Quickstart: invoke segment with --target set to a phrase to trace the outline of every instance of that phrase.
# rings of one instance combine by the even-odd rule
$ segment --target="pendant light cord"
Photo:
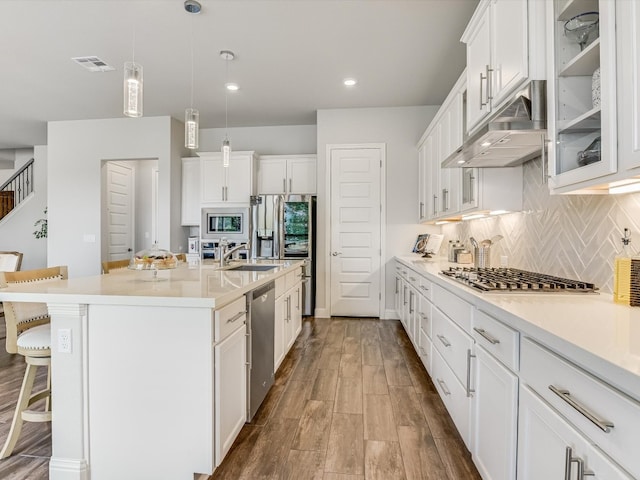
[[[225,63],[225,70],[226,70],[225,74],[226,78],[225,89],[225,138],[228,138],[228,83],[228,64],[229,60],[230,59],[226,58]]]
[[[190,42],[191,40],[191,90],[190,107],[193,108],[194,88],[194,48],[193,17],[192,15],[191,22],[191,37]]]

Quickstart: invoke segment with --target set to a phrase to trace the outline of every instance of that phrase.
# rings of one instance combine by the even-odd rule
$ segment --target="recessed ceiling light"
[[[354,86],[357,84],[357,80],[353,78],[348,78],[343,81],[343,82],[345,86],[350,86],[348,87]]]
[[[239,90],[239,88],[238,84],[234,83],[227,83],[225,86],[227,90],[231,91],[235,91]]]

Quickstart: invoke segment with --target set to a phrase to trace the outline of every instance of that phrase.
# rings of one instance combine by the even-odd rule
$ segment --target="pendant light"
[[[220,52],[221,58],[225,60],[226,75],[225,90],[225,138],[222,143],[223,167],[228,167],[231,153],[231,147],[230,142],[228,138],[228,89],[228,62],[234,59],[235,57],[234,53],[228,50],[224,50]]]
[[[133,34],[132,61],[124,63],[124,107],[123,112],[126,117],[142,117],[143,113],[143,67],[135,62],[135,21],[134,23]]]
[[[199,111],[193,108],[194,76],[194,51],[193,28],[193,20],[191,23],[191,85],[190,108],[185,109],[185,147],[188,149],[198,149],[199,145]],[[185,0],[184,5],[185,11],[190,14],[198,14],[201,10],[201,4],[195,0]]]

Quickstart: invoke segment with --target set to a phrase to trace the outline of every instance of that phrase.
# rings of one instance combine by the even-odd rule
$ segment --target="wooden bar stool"
[[[105,274],[109,273],[111,269],[112,270],[126,268],[129,266],[131,260],[125,259],[123,260],[105,261],[101,263],[102,269],[102,273]]]
[[[10,456],[16,444],[20,434],[23,421],[40,422],[51,421],[50,395],[51,391],[50,379],[51,353],[51,335],[49,314],[45,303],[18,302],[4,302],[5,318],[7,334],[6,343],[6,349],[8,353],[17,353],[25,357],[26,369],[14,415],[8,437],[0,453],[0,459]],[[13,284],[41,282],[67,278],[67,266],[59,266],[43,269],[14,272],[0,272],[0,288]],[[47,388],[40,392],[32,393],[37,366],[44,366],[48,368]],[[46,403],[43,411],[28,410],[29,406],[38,401],[46,398]]]

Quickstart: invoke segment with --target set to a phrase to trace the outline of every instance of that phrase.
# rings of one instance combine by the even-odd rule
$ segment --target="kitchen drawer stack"
[[[458,287],[398,260],[396,264],[396,310],[404,327],[433,382],[483,478],[494,480],[560,478],[580,479],[593,473],[595,478],[616,479],[640,478],[640,457],[636,454],[640,441],[640,402],[623,394],[543,345],[538,340],[522,334],[496,312],[488,313],[456,294]]]

